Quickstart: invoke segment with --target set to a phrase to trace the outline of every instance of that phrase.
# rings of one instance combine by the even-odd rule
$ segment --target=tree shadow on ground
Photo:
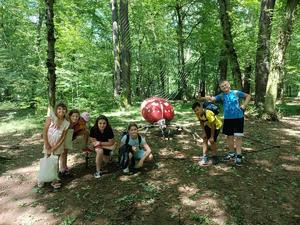
[[[69,155],[73,163],[71,169],[73,177],[63,180],[63,188],[57,192],[52,192],[50,186],[41,189],[36,187],[35,178],[38,166],[37,162],[41,155],[42,142],[34,143],[23,141],[32,138],[21,135],[16,143],[28,143],[20,146],[20,149],[12,149],[17,157],[12,159],[13,164],[8,165],[1,174],[1,205],[6,206],[1,214],[6,215],[10,213],[19,219],[11,220],[6,216],[2,222],[12,224],[21,224],[26,219],[31,219],[31,224],[41,224],[47,222],[51,224],[58,224],[62,222],[66,224],[126,224],[131,225],[182,224],[186,225],[205,224],[299,224],[300,215],[299,194],[300,149],[299,143],[300,119],[288,119],[278,123],[271,123],[260,121],[246,121],[246,128],[245,151],[246,159],[242,168],[235,167],[233,162],[223,162],[215,166],[200,167],[195,156],[201,155],[200,143],[193,140],[191,134],[184,131],[174,134],[168,139],[161,138],[159,129],[150,130],[146,135],[147,140],[154,151],[154,162],[148,162],[142,170],[130,175],[122,174],[116,162],[107,166],[109,172],[100,179],[95,179],[92,175],[94,171],[94,158],[90,159],[90,167],[86,170],[84,162],[84,156],[79,153],[74,152]],[[227,150],[222,134],[219,139],[220,156],[224,155]],[[190,130],[200,133],[199,125],[189,126]],[[121,130],[116,130],[116,139],[119,141]],[[1,139],[1,145],[9,144],[6,140]],[[33,155],[28,154],[29,149],[35,149]]]

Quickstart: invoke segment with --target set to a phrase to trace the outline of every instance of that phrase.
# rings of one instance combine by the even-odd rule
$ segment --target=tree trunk
[[[270,51],[270,40],[272,25],[273,9],[274,11],[275,0],[261,0],[261,11],[259,23],[259,30],[257,44],[256,60],[255,83],[255,105],[258,106],[262,105],[264,102],[264,98],[266,91],[267,80],[269,73]]]
[[[220,92],[219,84],[219,81],[226,80],[227,80],[227,76],[228,60],[227,51],[224,45],[224,49],[223,47],[220,52],[220,56],[218,66],[219,77],[216,80],[214,91],[216,95],[217,94]]]
[[[242,82],[243,86],[243,92],[248,93],[252,92],[251,91],[250,86],[250,79],[252,70],[252,66],[251,64],[247,66],[244,71],[243,76]]]
[[[119,34],[119,30],[118,13],[118,9],[117,0],[111,0],[112,16],[112,35],[114,54],[114,97],[118,98],[118,96],[119,98],[121,93],[120,76],[120,51]]]
[[[178,50],[178,73],[179,85],[177,98],[180,99],[186,100],[187,98],[187,85],[185,67],[184,47],[183,27],[183,23],[182,8],[177,2],[176,6],[177,24],[177,30]]]
[[[136,83],[136,95],[139,97],[141,97],[142,92],[141,87],[141,80],[143,72],[142,67],[142,60],[141,56],[143,39],[141,38],[140,37],[140,32],[139,35],[139,39],[137,53],[137,66]]]
[[[206,93],[205,85],[206,69],[206,62],[204,57],[204,53],[201,58],[201,66],[200,70],[201,70],[200,74],[200,78],[201,78],[199,81],[199,93],[201,97],[204,97]]]
[[[272,115],[275,119],[277,118],[275,109],[277,96],[278,87],[279,79],[283,77],[284,69],[284,59],[286,50],[289,43],[292,32],[293,24],[294,23],[297,4],[299,3],[299,0],[287,0],[285,11],[285,15],[282,19],[282,22],[278,39],[277,43],[272,55],[270,72],[267,84],[265,104],[265,113]]]
[[[231,24],[230,19],[228,14],[229,8],[229,0],[218,0],[219,6],[219,12],[221,24],[223,31],[223,35],[225,47],[226,47],[229,60],[234,80],[234,84],[235,88],[240,89],[241,89],[242,85],[241,78],[241,72],[238,60],[238,57],[234,47],[233,39],[231,29]]]
[[[56,40],[54,34],[54,21],[53,23],[54,12],[53,10],[54,0],[45,0],[46,10],[46,17],[47,35],[48,47],[47,54],[47,58],[46,65],[48,69],[48,81],[49,79],[48,94],[49,106],[53,108],[54,108],[56,99],[55,97],[56,87],[55,82],[56,84],[56,79],[55,68],[56,66],[54,61],[55,59],[55,42]]]
[[[39,13],[38,20],[36,29],[37,33],[36,39],[35,46],[36,57],[35,66],[38,67],[41,65],[41,61],[42,61],[40,57],[41,49],[40,47],[41,43],[41,30],[43,22],[45,15],[45,11],[44,4],[41,2],[37,2],[40,4],[38,5]],[[30,108],[31,108],[35,109],[37,105],[36,104],[37,89],[38,75],[36,74],[35,73],[33,79],[31,79],[31,89],[30,104]]]
[[[126,107],[127,107],[132,104],[131,103],[131,88],[130,75],[131,77],[130,70],[131,63],[130,60],[130,44],[131,46],[130,39],[129,28],[128,7],[128,0],[120,0],[120,20],[121,42],[121,74],[120,72],[121,78],[121,86],[122,104]]]

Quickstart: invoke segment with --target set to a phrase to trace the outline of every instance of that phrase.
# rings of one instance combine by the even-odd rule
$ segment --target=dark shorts
[[[205,129],[205,133],[207,137],[207,139],[210,139],[211,135],[211,128],[207,126],[205,126],[204,129]],[[220,130],[218,129],[216,129],[214,135],[214,140],[216,143],[217,139],[217,138],[219,134]]]
[[[103,154],[106,156],[110,156],[110,155],[112,151],[113,150],[107,149],[103,149]]]
[[[230,136],[243,136],[244,120],[244,118],[239,118],[235,119],[224,119],[223,130],[223,134]]]

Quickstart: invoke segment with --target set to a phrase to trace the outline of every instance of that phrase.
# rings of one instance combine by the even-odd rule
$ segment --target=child
[[[213,97],[207,96],[202,98],[211,101],[222,102],[224,107],[224,117],[223,134],[227,135],[227,141],[229,148],[229,152],[224,159],[228,160],[235,157],[235,163],[238,167],[242,165],[242,141],[241,137],[243,136],[244,120],[244,113],[245,109],[251,98],[249,94],[236,90],[230,90],[230,85],[228,81],[224,80],[219,82],[219,87],[223,93]],[[244,103],[240,105],[239,101],[242,97],[245,99]],[[234,152],[234,146],[236,146],[236,153]]]
[[[91,128],[90,133],[91,140],[96,152],[96,171],[94,175],[95,178],[99,178],[101,177],[103,173],[102,169],[103,161],[108,161],[111,153],[115,146],[114,135],[113,131],[110,125],[107,117],[103,115],[100,115],[96,120],[94,126]]]
[[[208,141],[209,141],[211,145],[212,155],[212,164],[216,164],[218,163],[217,152],[217,138],[219,134],[220,129],[222,125],[221,119],[217,116],[210,110],[206,109],[203,108],[203,104],[199,103],[200,102],[195,102],[192,106],[192,108],[196,115],[204,132],[202,137],[203,139],[203,156],[201,161],[200,162],[201,165],[208,165],[209,158],[208,157]]]
[[[65,104],[61,103],[60,103],[56,105],[54,112],[50,112],[50,116],[48,116],[45,122],[43,135],[44,141],[44,148],[43,153],[48,155],[46,156],[50,156],[53,152],[53,154],[58,155],[58,156],[64,152],[64,147],[63,143],[66,136],[67,130],[69,126],[69,122],[67,121],[65,117],[67,112],[67,108]],[[54,180],[51,184],[54,189],[60,188],[61,184],[59,180]],[[43,186],[43,184],[39,182],[39,187]],[[60,167],[62,167],[62,162],[60,162]]]
[[[68,151],[73,149],[74,140],[77,139],[79,143],[80,149],[85,150],[88,141],[89,133],[88,129],[86,127],[86,121],[80,116],[80,112],[76,109],[72,109],[69,113],[69,117],[70,125],[68,130],[67,133],[65,141],[65,148],[64,152],[61,156],[62,162],[62,169],[60,172],[61,176],[70,175],[69,168],[68,170],[67,163],[67,157]],[[83,116],[88,120],[89,119],[89,115],[86,111]]]
[[[123,136],[121,140],[121,145],[127,144],[131,146],[132,146],[132,150],[135,154],[129,153],[129,158],[130,162],[133,156],[135,158],[134,159],[138,161],[135,167],[136,168],[140,168],[144,165],[144,161],[150,161],[154,158],[151,152],[151,149],[147,143],[144,137],[140,137],[141,139],[140,144],[139,141],[138,127],[136,123],[130,123],[128,127],[128,134]],[[122,171],[125,173],[129,173],[129,166]],[[128,140],[126,139],[129,138]]]

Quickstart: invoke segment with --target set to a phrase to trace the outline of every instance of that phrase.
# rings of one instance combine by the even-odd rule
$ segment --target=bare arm
[[[244,109],[246,108],[248,104],[251,99],[251,95],[247,94],[246,94],[244,103],[240,106],[243,110]]]
[[[48,140],[48,132],[51,122],[51,121],[50,117],[47,117],[45,123],[43,133],[43,138],[46,150],[49,151],[51,150],[51,147]]]
[[[64,141],[66,136],[67,130],[64,130],[62,134],[62,135],[59,140],[51,149],[51,150],[53,153],[56,149],[57,151],[57,149]]]
[[[216,98],[212,96],[206,96],[204,97],[199,97],[197,98],[201,101],[208,101],[215,102],[216,100]]]
[[[150,146],[146,143],[143,145],[144,151],[145,149],[145,154],[144,155],[140,160],[140,162],[144,162],[145,159],[150,155],[151,151],[151,150]]]

